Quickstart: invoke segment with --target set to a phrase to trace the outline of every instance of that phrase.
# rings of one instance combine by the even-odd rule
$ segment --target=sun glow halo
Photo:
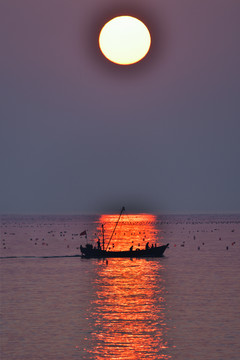
[[[104,56],[109,60],[117,64],[124,65],[128,65],[133,64],[139,61],[145,57],[149,50],[151,43],[151,37],[148,29],[144,23],[138,19],[131,16],[119,16],[114,18],[105,24],[102,29],[99,36],[99,46]]]

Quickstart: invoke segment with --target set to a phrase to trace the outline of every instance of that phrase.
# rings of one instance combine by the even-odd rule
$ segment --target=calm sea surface
[[[99,216],[1,216],[1,260],[1,360],[58,359],[135,360],[139,359],[208,360],[239,360],[240,348],[240,215],[216,216],[180,216],[124,215],[109,246],[116,250],[120,248],[127,249],[131,246],[143,248],[148,240],[150,244],[170,244],[163,259],[113,259],[103,260],[74,257],[79,254],[79,246],[86,243],[85,236],[80,236],[80,232],[87,231],[88,240],[95,242],[101,237],[101,223],[105,224],[106,237],[108,240],[118,216],[103,215]]]

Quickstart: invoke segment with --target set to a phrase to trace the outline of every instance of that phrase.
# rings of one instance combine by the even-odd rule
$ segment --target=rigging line
[[[112,239],[112,238],[117,226],[122,214],[125,209],[126,208],[122,207],[119,217],[115,225],[114,229],[107,245],[106,250],[107,252],[107,250]]]

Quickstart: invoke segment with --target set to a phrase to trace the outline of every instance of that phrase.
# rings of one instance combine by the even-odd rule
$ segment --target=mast
[[[112,239],[113,235],[120,220],[121,216],[123,212],[124,210],[125,212],[125,207],[122,207],[119,217],[115,225],[114,229],[107,245],[106,250],[106,252]]]
[[[102,223],[102,237],[103,251],[104,249],[105,240],[104,237],[104,226]]]

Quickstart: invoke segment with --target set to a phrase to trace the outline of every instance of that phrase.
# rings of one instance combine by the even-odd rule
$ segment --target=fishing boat
[[[145,249],[141,249],[137,248],[134,251],[132,245],[129,250],[125,251],[116,251],[110,250],[109,246],[111,241],[119,222],[123,212],[125,211],[124,206],[121,210],[119,217],[115,225],[114,229],[106,247],[105,248],[104,227],[102,224],[102,245],[98,239],[98,246],[94,247],[91,243],[87,243],[85,247],[81,245],[80,248],[82,258],[135,258],[158,257],[162,257],[169,244],[164,245],[160,246],[153,246],[149,247],[149,242],[146,243]],[[87,231],[82,232],[85,234]]]

